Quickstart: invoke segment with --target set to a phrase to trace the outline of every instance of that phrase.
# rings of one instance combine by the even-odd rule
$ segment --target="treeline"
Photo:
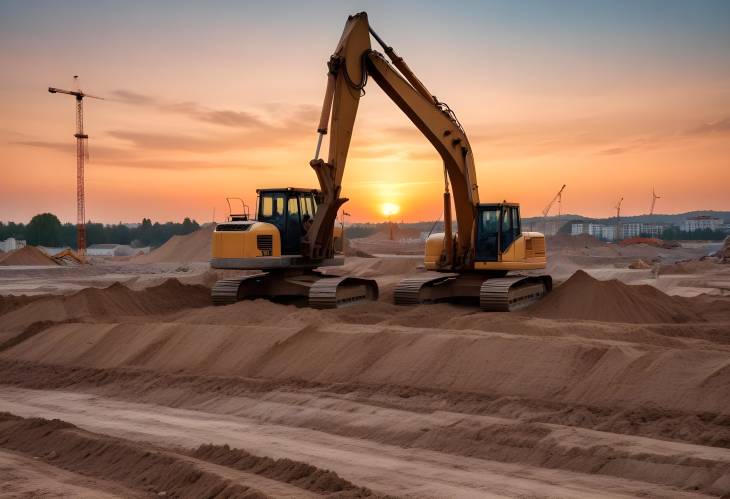
[[[664,230],[661,237],[664,240],[712,240],[716,241],[723,240],[729,235],[722,230],[702,229],[689,232],[683,231],[678,227],[673,226]]]
[[[86,224],[87,245],[109,243],[131,245],[136,247],[159,246],[175,235],[185,235],[200,229],[199,223],[186,217],[182,223],[167,222],[163,224],[144,218],[139,226],[131,228],[123,224],[108,225],[90,222]],[[50,213],[43,213],[33,217],[28,224],[10,222],[6,224],[0,222],[0,241],[10,237],[26,240],[27,244],[51,247],[70,247],[76,249],[76,225],[71,223],[62,224],[56,216]]]

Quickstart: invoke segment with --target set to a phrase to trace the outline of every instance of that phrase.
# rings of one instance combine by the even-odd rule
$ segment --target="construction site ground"
[[[140,260],[99,260],[82,267],[0,266],[0,496],[11,497],[498,497],[720,497],[730,495],[730,266],[707,257],[702,243],[667,249],[644,245],[620,247],[587,240],[557,239],[549,243],[550,271],[558,285],[545,301],[514,314],[484,313],[469,305],[440,304],[399,307],[392,304],[393,289],[401,277],[419,271],[420,256],[349,257],[343,271],[379,281],[381,300],[325,311],[257,300],[217,308],[209,305],[209,287],[222,274],[210,271],[201,250],[180,262],[169,261],[169,249]],[[647,263],[646,268],[628,269],[638,259]]]

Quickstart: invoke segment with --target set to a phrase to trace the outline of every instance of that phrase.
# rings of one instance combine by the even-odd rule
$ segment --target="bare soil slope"
[[[677,323],[703,320],[688,304],[665,294],[650,285],[627,285],[617,280],[601,281],[595,279],[580,269],[573,276],[542,300],[530,308],[528,313],[533,316],[557,319],[575,319],[629,323]]]
[[[0,254],[0,265],[7,266],[40,266],[57,265],[57,263],[44,252],[38,248],[33,246],[26,246],[20,249],[7,253]]]
[[[190,234],[182,236],[174,236],[161,246],[152,251],[146,255],[140,255],[130,260],[135,263],[152,263],[175,262],[183,263],[208,261],[211,257],[212,245],[212,234],[215,226],[211,224],[203,227],[196,231]]]

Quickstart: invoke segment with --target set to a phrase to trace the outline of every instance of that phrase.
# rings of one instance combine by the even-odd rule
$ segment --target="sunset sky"
[[[48,94],[47,86],[72,88],[72,75],[79,74],[83,90],[107,99],[84,103],[91,160],[87,165],[87,218],[107,223],[139,221],[143,216],[162,221],[192,217],[202,222],[225,217],[225,196],[243,197],[253,207],[256,187],[316,186],[316,178],[308,163],[315,149],[317,120],[326,81],[326,62],[338,41],[347,15],[366,9],[373,27],[408,63],[429,89],[457,113],[474,149],[482,201],[520,201],[524,216],[538,215],[562,184],[567,184],[562,211],[600,217],[610,216],[619,197],[624,196],[623,214],[648,213],[653,185],[660,196],[657,212],[671,213],[700,209],[730,210],[730,2],[649,0],[607,1],[373,1],[231,2],[0,1],[0,220],[26,221],[36,213],[51,211],[65,221],[75,221],[74,99],[70,96]],[[343,186],[353,221],[382,221],[382,204],[395,203],[405,221],[433,220],[441,214],[442,168],[437,153],[371,79],[361,103]]]

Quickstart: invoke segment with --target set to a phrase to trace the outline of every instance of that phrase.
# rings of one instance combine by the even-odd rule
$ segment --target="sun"
[[[381,209],[383,214],[387,217],[389,217],[396,214],[400,212],[400,206],[394,203],[388,202],[382,205]]]

